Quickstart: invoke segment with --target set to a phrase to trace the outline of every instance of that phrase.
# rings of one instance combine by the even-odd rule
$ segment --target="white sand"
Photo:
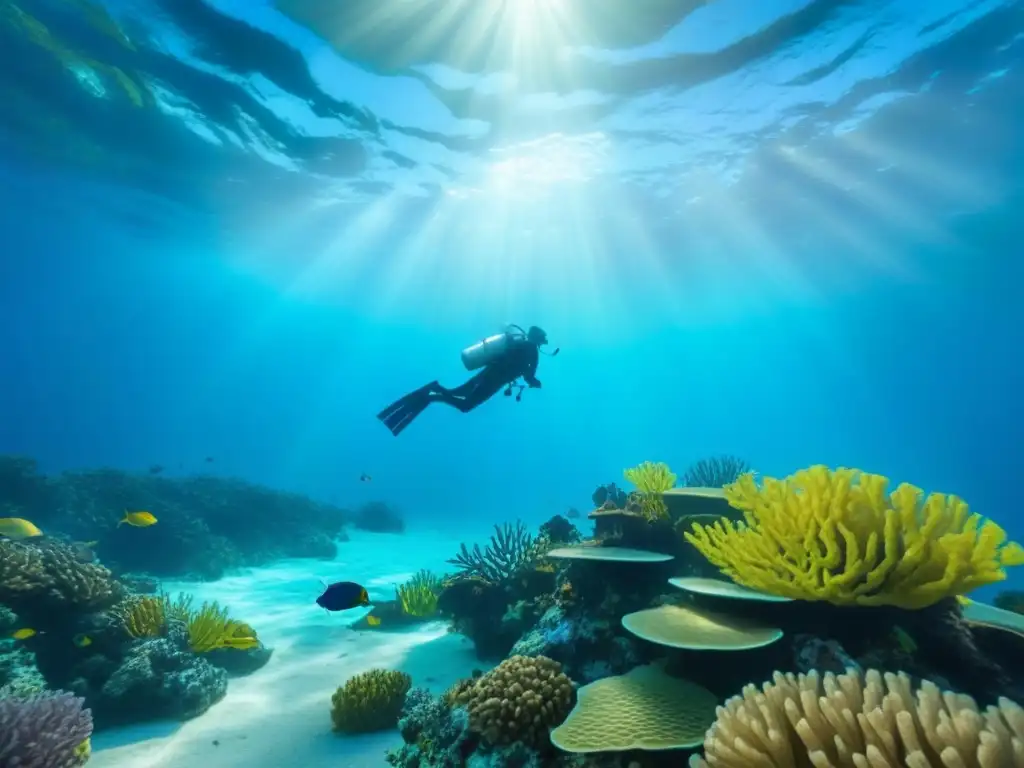
[[[394,587],[419,569],[452,570],[444,561],[458,550],[458,540],[419,532],[401,536],[354,533],[350,542],[341,543],[338,561],[291,560],[205,584],[166,583],[164,588],[173,594],[179,590],[192,592],[198,601],[216,599],[230,608],[232,615],[251,624],[274,653],[268,665],[249,676],[230,679],[227,696],[205,714],[188,722],[162,722],[103,731],[94,736],[91,768],[271,768],[330,766],[334,768],[373,768],[386,765],[383,751],[401,743],[397,730],[357,737],[341,736],[330,731],[330,696],[350,676],[374,667],[404,670],[413,677],[413,684],[438,692],[481,665],[467,639],[448,633],[443,622],[423,623],[405,631],[353,630],[348,626],[368,612],[364,609],[330,614],[314,605],[324,581],[353,580],[365,585],[374,599],[394,599]]]

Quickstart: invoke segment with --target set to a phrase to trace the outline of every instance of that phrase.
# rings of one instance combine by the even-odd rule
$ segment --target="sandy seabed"
[[[414,685],[439,692],[481,665],[467,639],[448,633],[446,623],[430,622],[399,631],[351,629],[350,625],[367,613],[368,609],[329,614],[315,605],[322,581],[355,580],[366,586],[372,599],[394,599],[394,587],[423,567],[439,572],[452,569],[443,562],[458,550],[458,539],[419,532],[399,536],[356,532],[350,541],[342,543],[335,561],[288,560],[207,583],[166,582],[162,587],[173,595],[182,590],[193,593],[197,601],[216,600],[230,609],[231,615],[254,626],[265,644],[275,650],[267,666],[250,675],[231,679],[226,697],[200,717],[186,722],[159,722],[102,731],[94,735],[90,768],[371,768],[387,765],[383,752],[402,743],[396,730],[354,737],[331,732],[330,697],[350,676],[378,666],[410,673]]]

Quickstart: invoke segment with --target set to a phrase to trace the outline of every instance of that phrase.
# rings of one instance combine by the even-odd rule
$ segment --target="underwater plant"
[[[887,478],[850,469],[831,470],[817,465],[782,480],[766,477],[761,488],[749,473],[724,489],[729,504],[745,513],[745,524],[724,520],[711,525],[694,524],[685,538],[722,572],[741,585],[775,595],[809,601],[826,601],[837,605],[890,606],[915,610],[1005,579],[1004,567],[1024,564],[1024,547],[1008,541],[1005,531],[995,523],[969,511],[968,505],[956,496],[933,493],[924,498],[921,489],[904,483],[886,497]]]
[[[500,583],[512,577],[520,570],[531,562],[535,558],[534,540],[523,522],[518,521],[514,527],[508,523],[501,526],[495,525],[495,532],[483,552],[476,543],[471,551],[462,542],[458,555],[447,562],[458,567],[464,575],[478,576],[492,583]]]
[[[672,488],[676,482],[676,475],[672,473],[667,464],[648,461],[624,471],[625,478],[636,486],[640,511],[647,520],[652,521],[665,518],[668,513],[662,494]]]
[[[392,670],[374,669],[352,677],[332,695],[332,706],[331,715],[334,731],[345,733],[363,733],[394,728],[401,713],[408,692],[411,686],[411,677],[404,673]]]
[[[694,487],[720,488],[737,481],[740,476],[750,471],[750,467],[747,462],[737,457],[729,455],[700,459],[689,467],[684,474],[682,481],[683,486]]]
[[[409,581],[396,587],[396,595],[403,611],[406,615],[422,618],[434,615],[437,611],[438,597],[442,587],[442,579],[426,569],[421,569]]]

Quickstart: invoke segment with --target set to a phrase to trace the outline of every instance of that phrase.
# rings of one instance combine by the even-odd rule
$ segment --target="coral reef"
[[[783,481],[766,478],[762,489],[749,474],[725,489],[730,503],[745,512],[746,525],[734,525],[730,520],[711,526],[695,524],[685,538],[716,566],[739,584],[774,594],[805,600],[824,600],[835,604],[886,605],[917,609],[1005,578],[1003,567],[1024,564],[1024,548],[1006,540],[1006,533],[995,523],[970,513],[966,504],[957,497],[932,494],[923,500],[921,490],[904,483],[886,497],[887,478],[846,469],[832,471],[820,465],[796,473]]]
[[[357,529],[378,533],[403,533],[405,529],[405,523],[397,509],[382,501],[372,501],[363,505],[356,510],[352,523]]]
[[[493,583],[500,583],[512,578],[534,558],[534,540],[525,525],[520,521],[513,525],[507,523],[501,526],[495,525],[495,532],[483,552],[476,543],[471,551],[463,543],[457,556],[447,562],[458,567],[464,575],[476,576]]]
[[[83,708],[83,700],[69,694],[48,692],[25,698],[0,696],[0,766],[15,768],[72,768],[85,764],[89,757],[92,720],[89,710]]]
[[[397,726],[405,744],[388,752],[387,759],[389,764],[395,766],[430,766],[434,768],[461,768],[477,745],[469,729],[469,716],[465,709],[458,708],[454,709],[441,698],[434,698],[427,689],[417,688],[409,692]]]
[[[134,642],[91,700],[97,723],[105,725],[157,718],[189,719],[201,714],[223,698],[227,689],[227,673],[191,651],[187,628],[180,621],[170,620],[165,637],[142,639]],[[84,678],[79,678],[74,687],[90,688]],[[79,670],[85,675],[95,669],[91,664],[88,669]]]
[[[345,733],[362,733],[393,728],[398,720],[411,685],[411,678],[405,673],[390,670],[374,669],[352,677],[333,694],[331,716],[334,731]]]
[[[561,664],[545,657],[512,656],[462,689],[454,698],[456,703],[468,710],[471,729],[481,735],[484,742],[490,745],[508,745],[518,742],[533,748],[541,748],[549,743],[548,730],[562,722],[572,705],[574,692],[571,680],[561,670]]]
[[[285,557],[333,557],[337,551],[334,539],[341,534],[347,512],[296,494],[275,491],[239,480],[206,476],[175,478],[158,475],[137,475],[111,469],[70,472],[52,476],[41,475],[33,461],[12,457],[0,457],[0,509],[7,509],[7,514],[32,520],[46,531],[53,527],[80,541],[98,540],[95,553],[115,572],[135,571],[164,576],[192,576],[217,579],[228,567],[261,564]],[[160,522],[143,530],[116,525],[124,508],[151,510]]]
[[[942,692],[934,683],[924,680],[915,694],[908,676],[869,670],[865,673],[788,675],[778,673],[760,689],[750,684],[718,710],[717,722],[708,730],[704,743],[705,757],[691,757],[691,768],[746,768],[751,765],[894,766],[972,766],[983,768],[1024,765],[1024,709],[1005,698],[981,712],[971,697]]]
[[[720,488],[735,482],[743,475],[751,471],[749,464],[736,456],[724,455],[698,460],[685,471],[681,482],[682,486],[712,488]]]

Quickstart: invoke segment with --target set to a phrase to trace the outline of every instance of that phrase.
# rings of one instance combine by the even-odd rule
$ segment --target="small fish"
[[[154,464],[149,467],[149,474],[153,475],[157,475],[163,472],[164,468],[162,465]]]
[[[79,648],[84,648],[90,646],[93,641],[88,635],[79,633],[72,638],[72,642]]]
[[[36,630],[29,628],[22,628],[11,633],[11,638],[18,640],[25,640],[31,638],[37,634]]]
[[[212,456],[208,456],[205,458],[205,462],[208,463],[212,463],[214,462],[214,458]]]
[[[248,636],[242,636],[240,637],[232,637],[224,641],[224,647],[240,650],[245,650],[257,647],[260,645],[259,641],[256,637]]]
[[[372,481],[372,477],[366,473],[362,473],[360,476],[360,481],[363,482],[367,482]]]
[[[69,545],[76,560],[83,563],[89,563],[93,562],[97,559],[93,548],[98,542],[73,542]]]
[[[366,619],[369,626],[374,627],[381,625],[381,618],[371,615],[367,615]]]
[[[899,647],[906,653],[912,655],[917,651],[918,646],[915,640],[900,626],[894,626],[892,633],[893,637]]]
[[[35,537],[44,535],[39,528],[29,521],[21,518],[0,518],[0,536],[4,536],[13,540],[18,540]]]
[[[151,513],[147,511],[143,511],[129,512],[126,508],[124,511],[125,515],[123,519],[119,522],[117,527],[126,523],[131,526],[136,527],[147,527],[157,523],[157,518]]]
[[[338,582],[328,585],[324,583],[325,591],[316,600],[316,604],[329,611],[340,611],[368,605],[370,601],[366,589],[357,583],[344,581],[346,582]]]
[[[580,517],[580,512],[575,508],[570,508],[567,513],[566,517],[569,519],[575,519]]]

